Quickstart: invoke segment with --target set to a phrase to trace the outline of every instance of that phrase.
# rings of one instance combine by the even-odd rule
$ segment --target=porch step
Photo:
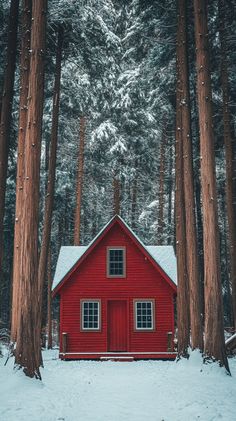
[[[104,360],[109,361],[107,360],[116,361],[132,361],[135,359],[131,356],[104,356],[100,357],[100,360]]]

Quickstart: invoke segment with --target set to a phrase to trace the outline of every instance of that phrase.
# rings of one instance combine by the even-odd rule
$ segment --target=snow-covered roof
[[[54,290],[55,288],[61,281],[70,270],[76,263],[84,253],[88,247],[89,246],[62,246],[58,257],[55,273],[53,281],[52,289]]]
[[[153,258],[165,272],[173,282],[177,285],[177,268],[176,257],[173,246],[145,246],[146,249]]]
[[[111,222],[115,218],[111,218],[113,219],[107,223],[97,235],[88,246],[65,246],[61,247],[56,267],[52,288],[54,290],[67,274],[79,260],[85,252],[97,239],[107,227]],[[145,246],[142,242],[121,217],[118,217],[143,247],[157,263],[177,286],[177,272],[176,257],[172,246]]]

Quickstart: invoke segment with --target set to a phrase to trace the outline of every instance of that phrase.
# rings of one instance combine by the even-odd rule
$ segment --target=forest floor
[[[189,361],[172,362],[156,361],[122,362],[107,362],[81,361],[63,362],[58,359],[58,351],[44,351],[44,358],[45,368],[41,370],[43,381],[26,378],[22,371],[13,371],[14,362],[12,357],[4,367],[6,357],[0,358],[0,421],[7,421],[176,421],[235,421],[236,407],[236,358],[230,359],[230,366],[232,377],[228,376],[223,369],[214,364],[203,366],[198,352],[193,353]]]

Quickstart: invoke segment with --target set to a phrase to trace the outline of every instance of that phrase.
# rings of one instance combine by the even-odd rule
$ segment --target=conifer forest
[[[51,299],[51,286],[61,245],[87,245],[115,214],[119,214],[146,245],[173,245],[177,257],[178,285],[176,320],[179,359],[189,358],[189,349],[201,349],[204,361],[217,361],[230,373],[224,338],[225,329],[233,334],[236,326],[236,35],[236,0],[222,0],[0,0],[0,266],[0,329],[8,330],[16,364],[30,377],[41,378],[42,354],[42,332],[46,333],[48,347],[52,346],[51,322],[58,319],[58,301]]]

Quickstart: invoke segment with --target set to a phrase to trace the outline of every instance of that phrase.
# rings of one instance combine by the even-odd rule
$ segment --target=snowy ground
[[[234,421],[236,417],[236,359],[230,359],[230,365],[232,377],[226,375],[224,371],[215,365],[202,366],[198,354],[192,355],[191,360],[177,363],[173,362],[151,361],[141,362],[63,362],[57,359],[57,351],[45,351],[44,355],[45,367],[42,371],[43,381],[33,380],[25,377],[22,372],[13,372],[13,359],[4,367],[5,358],[0,358],[0,421],[155,421]]]

